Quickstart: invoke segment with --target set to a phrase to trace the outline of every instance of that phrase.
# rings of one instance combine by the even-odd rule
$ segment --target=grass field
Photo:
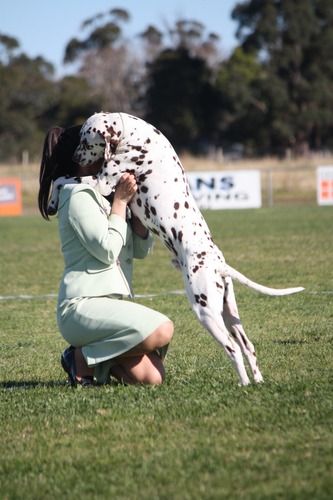
[[[116,385],[89,390],[68,388],[58,359],[65,344],[57,332],[55,318],[56,294],[62,267],[56,222],[47,223],[37,216],[0,219],[0,346],[1,350],[0,367],[0,499],[180,499],[282,499],[319,500],[332,498],[333,483],[332,392],[333,285],[332,264],[333,233],[332,229],[333,207],[298,206],[244,211],[205,212],[205,216],[215,239],[230,264],[257,281],[272,286],[306,286],[305,293],[283,298],[269,298],[235,285],[243,324],[256,347],[265,385],[238,388],[236,374],[222,349],[203,329],[194,316],[185,296],[167,293],[182,288],[181,276],[171,266],[167,251],[157,242],[153,254],[135,267],[135,289],[138,294],[158,294],[150,298],[139,298],[140,302],[164,312],[174,320],[176,331],[167,359],[167,379],[162,387],[127,387]],[[34,298],[17,298],[21,294]]]

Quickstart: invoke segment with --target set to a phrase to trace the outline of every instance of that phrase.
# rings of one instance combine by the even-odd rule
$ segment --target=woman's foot
[[[75,387],[79,384],[85,387],[94,386],[93,372],[94,370],[88,367],[85,361],[80,348],[76,348],[71,346],[65,349],[61,357],[61,364],[64,370],[68,375],[68,381],[70,385]]]

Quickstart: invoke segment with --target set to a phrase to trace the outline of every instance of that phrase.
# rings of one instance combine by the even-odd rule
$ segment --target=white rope
[[[14,295],[0,296],[0,301],[23,300],[37,300],[50,299],[57,298],[57,294],[51,294],[39,295],[28,295],[24,294]],[[173,290],[159,293],[149,294],[135,294],[135,298],[152,298],[167,295],[183,295],[185,294],[184,290]]]
[[[57,294],[49,293],[51,294],[37,295],[27,295],[25,294],[0,296],[0,301],[23,300],[37,300],[52,299],[57,298]],[[173,295],[185,295],[185,290],[171,290],[167,291],[158,293],[146,294],[135,294],[134,298],[138,299],[153,298],[164,296]],[[333,290],[309,291],[305,290],[303,293],[314,295],[333,295]]]

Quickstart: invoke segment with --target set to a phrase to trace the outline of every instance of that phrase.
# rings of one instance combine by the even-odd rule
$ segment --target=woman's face
[[[87,166],[82,166],[78,165],[76,173],[77,176],[93,176],[98,174],[102,167],[104,163],[104,158],[99,158],[101,159],[96,160],[96,162]]]

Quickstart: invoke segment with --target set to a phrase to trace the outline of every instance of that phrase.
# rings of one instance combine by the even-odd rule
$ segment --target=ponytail
[[[39,183],[38,204],[39,210],[43,218],[49,220],[48,205],[50,194],[51,185],[54,180],[61,176],[74,176],[78,165],[73,162],[72,158],[75,150],[79,143],[80,138],[79,133],[82,125],[66,129],[59,127],[54,127],[49,130],[45,138],[42,155],[39,178]]]

